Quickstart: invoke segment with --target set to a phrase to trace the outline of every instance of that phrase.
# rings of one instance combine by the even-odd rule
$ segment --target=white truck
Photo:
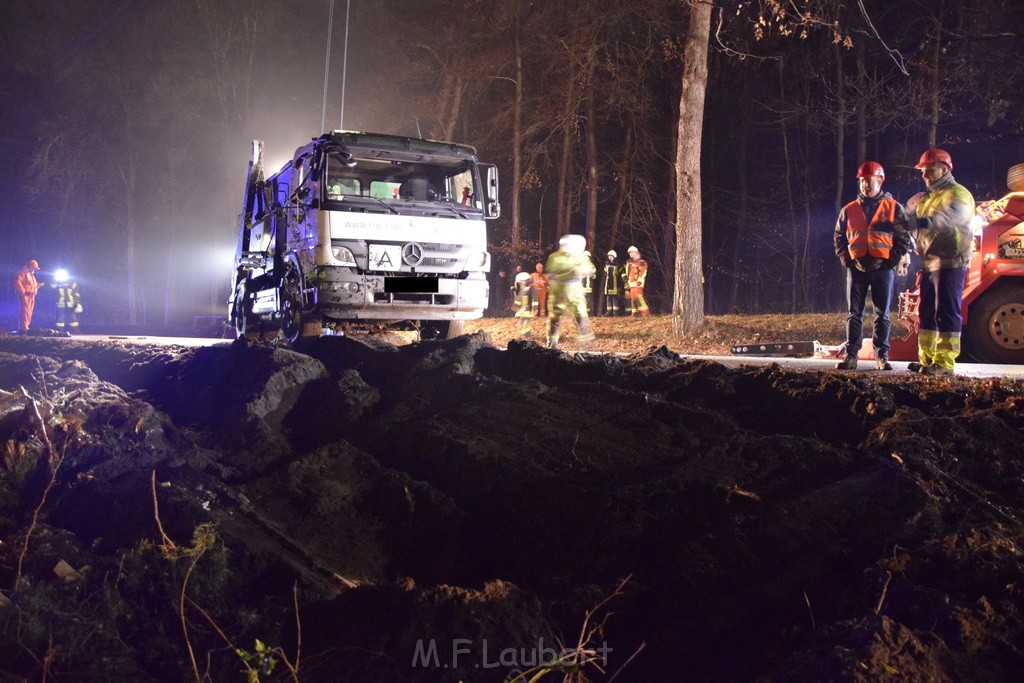
[[[415,321],[423,337],[451,337],[461,333],[464,320],[481,317],[489,299],[487,275],[491,263],[484,220],[500,216],[497,168],[478,162],[475,149],[466,145],[375,133],[332,131],[297,149],[292,159],[269,178],[264,178],[262,142],[254,140],[240,224],[228,314],[237,336],[279,333],[285,344],[338,329],[339,323]]]

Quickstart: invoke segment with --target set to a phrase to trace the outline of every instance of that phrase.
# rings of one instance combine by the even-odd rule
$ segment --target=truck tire
[[[246,292],[246,288],[244,283],[240,283],[235,290],[231,313],[236,339],[248,336],[253,337],[253,322],[250,318],[251,304],[247,299]]]
[[[968,344],[972,357],[979,362],[1005,364],[1024,364],[1024,281],[1003,285],[987,293],[979,300],[973,303],[969,311],[968,320]]]
[[[1024,192],[1024,164],[1018,164],[1009,168],[1007,175],[1007,183],[1008,189],[1012,192]]]
[[[322,330],[322,324],[319,318],[303,310],[303,304],[300,277],[294,269],[289,269],[282,280],[281,289],[282,293],[279,311],[281,332],[285,345],[291,347],[302,337],[319,336]]]
[[[447,340],[456,338],[464,333],[464,320],[453,320],[449,321],[422,321],[420,327],[420,340],[436,340],[440,339]]]

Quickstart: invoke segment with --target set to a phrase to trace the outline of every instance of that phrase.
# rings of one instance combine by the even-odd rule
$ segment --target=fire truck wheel
[[[1006,364],[1024,364],[1024,283],[1019,284],[1005,285],[988,293],[970,308],[968,319],[968,338],[971,354],[978,362]]]
[[[1008,189],[1012,192],[1024,192],[1024,164],[1018,164],[1009,168],[1007,175],[1007,183]]]

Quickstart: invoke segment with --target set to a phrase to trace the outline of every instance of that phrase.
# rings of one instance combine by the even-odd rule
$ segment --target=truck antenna
[[[351,0],[346,0],[345,29],[345,37],[343,51],[342,76],[341,99],[339,126],[339,130],[344,130],[345,91],[347,70],[347,55],[349,28],[349,13]]]
[[[329,15],[327,34],[323,91],[322,115],[320,127],[318,133],[323,133],[326,119],[326,111],[327,93],[332,33],[334,6],[334,0],[330,0]]]

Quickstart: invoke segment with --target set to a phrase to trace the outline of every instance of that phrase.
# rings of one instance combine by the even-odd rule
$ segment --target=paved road
[[[784,368],[798,370],[834,370],[838,359],[834,358],[800,358],[733,356],[688,356],[689,359],[706,359],[721,363],[729,367],[739,367],[745,365],[763,366],[775,362]],[[1024,380],[1024,365],[1003,365],[968,363],[958,363],[956,367],[956,375],[978,378],[1009,378],[1017,380]],[[860,369],[855,373],[877,373],[872,361],[860,361]],[[908,374],[907,362],[892,361],[894,372]]]
[[[774,363],[788,369],[822,371],[834,370],[837,358],[795,358],[779,357],[686,355],[686,359],[700,359],[714,361],[730,367],[753,366],[763,366]],[[217,344],[231,343],[231,339],[207,338],[103,335],[79,335],[77,339],[96,341],[119,341],[125,343],[195,346],[209,346]],[[956,375],[978,378],[1007,378],[1024,381],[1024,365],[1003,365],[964,363],[957,363]],[[861,369],[856,373],[877,373],[873,361],[861,361]],[[893,361],[894,372],[908,374],[906,362]]]

